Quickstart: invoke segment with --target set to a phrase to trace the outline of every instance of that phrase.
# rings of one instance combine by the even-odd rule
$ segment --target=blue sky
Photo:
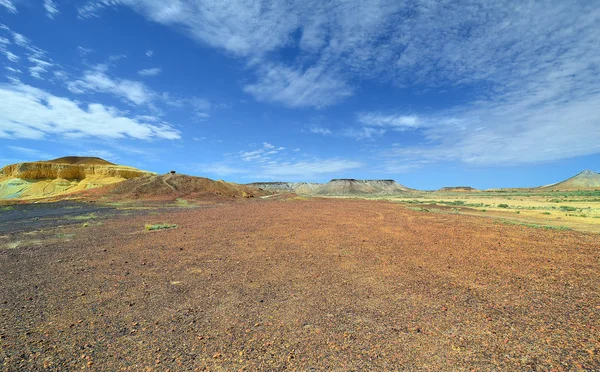
[[[587,169],[600,171],[600,7],[595,1],[448,1],[412,0],[282,1],[102,0],[98,1],[46,0],[0,0],[0,163],[4,164],[72,155],[99,156],[111,161],[162,173],[174,169],[182,173],[240,182],[284,180],[325,182],[332,178],[392,178],[409,187],[428,189],[464,184],[480,188],[531,186],[553,183]]]

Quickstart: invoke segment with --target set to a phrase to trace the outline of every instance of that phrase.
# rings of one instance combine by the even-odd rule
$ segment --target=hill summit
[[[590,170],[584,170],[578,174],[564,181],[542,187],[543,189],[560,190],[564,191],[577,190],[589,190],[600,189],[600,174]]]
[[[163,201],[174,200],[178,198],[200,198],[204,200],[216,199],[249,198],[271,194],[270,192],[244,185],[227,182],[221,180],[217,181],[211,179],[180,174],[167,173],[163,175],[148,174],[99,189],[86,192],[89,196],[111,200],[159,200]]]

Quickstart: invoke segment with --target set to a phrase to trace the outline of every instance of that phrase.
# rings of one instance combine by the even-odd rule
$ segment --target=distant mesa
[[[278,193],[286,193],[293,192],[301,194],[308,194],[312,192],[322,185],[318,183],[300,182],[253,182],[246,185],[260,190],[273,192]]]
[[[8,165],[0,169],[0,199],[9,199],[24,200],[53,197],[116,183],[129,179],[153,173],[126,166],[118,165],[96,157],[86,157],[69,156],[46,161],[26,162]]]
[[[368,180],[346,179],[333,179],[325,184],[301,182],[294,183],[292,182],[258,182],[247,184],[250,186],[274,192],[294,192],[299,194],[343,196],[344,195],[389,195],[406,193],[414,190],[399,184],[393,180]]]
[[[368,180],[346,179],[332,179],[331,181],[318,188],[314,193],[317,195],[389,195],[406,193],[414,191],[400,184],[399,184],[393,180]]]
[[[543,186],[537,189],[565,191],[590,190],[600,189],[600,174],[589,170],[585,170],[580,173],[564,181],[549,185]]]
[[[469,186],[456,186],[452,187],[444,187],[438,190],[440,192],[475,192],[479,191],[479,190]]]

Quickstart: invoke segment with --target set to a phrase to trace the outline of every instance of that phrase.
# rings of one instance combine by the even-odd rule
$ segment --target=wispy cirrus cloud
[[[11,0],[0,0],[0,6],[4,7],[8,12],[13,13],[17,13],[17,9],[14,4]]]
[[[25,36],[12,30],[8,27],[0,24],[0,32],[6,36],[0,35],[0,50],[11,63],[18,64],[29,72],[30,76],[39,79],[43,79],[43,74],[47,73],[56,67],[55,63],[49,58],[46,51],[36,46]],[[28,62],[26,65],[22,63],[24,61]]]
[[[321,67],[314,67],[303,71],[281,65],[267,65],[260,69],[258,83],[249,84],[244,87],[245,92],[252,94],[258,101],[275,102],[290,107],[311,107],[322,108],[338,102],[352,94],[352,88],[342,79],[329,72],[325,72]]]
[[[386,114],[375,112],[364,112],[358,114],[358,122],[369,127],[378,127],[387,128],[400,131],[408,130],[418,128],[425,125],[416,115],[408,115]]]
[[[46,11],[49,18],[54,19],[55,16],[60,13],[60,12],[56,4],[53,0],[44,0],[43,5]]]
[[[362,162],[338,157],[330,158],[325,158],[303,154],[302,159],[298,159],[296,156],[300,149],[291,150],[292,155],[288,155],[284,146],[276,146],[264,141],[260,147],[247,151],[240,151],[234,154],[226,154],[225,160],[211,164],[199,165],[197,170],[212,174],[218,177],[231,176],[236,176],[253,180],[276,180],[301,181],[321,179],[325,177],[334,177],[343,175],[348,172],[364,166]]]
[[[138,71],[138,74],[142,76],[156,76],[160,74],[162,70],[161,68],[157,67],[156,68],[152,68],[144,69]]]
[[[243,83],[242,89],[260,101],[296,108],[322,108],[337,104],[357,93],[364,82],[384,83],[391,89],[400,87],[419,92],[434,88],[464,88],[466,98],[453,106],[425,111],[370,107],[371,112],[362,112],[344,132],[357,139],[411,135],[417,141],[408,147],[394,148],[382,155],[396,164],[438,162],[452,159],[470,164],[516,164],[541,162],[599,153],[597,132],[600,102],[600,50],[597,46],[597,36],[600,32],[600,9],[594,2],[534,1],[515,2],[484,0],[442,1],[350,0],[345,2],[244,0],[221,2],[182,0],[103,0],[87,2],[79,10],[81,17],[97,16],[101,10],[110,7],[127,6],[147,19],[177,30],[203,45],[219,49],[246,62],[247,68],[254,73],[254,79]]]

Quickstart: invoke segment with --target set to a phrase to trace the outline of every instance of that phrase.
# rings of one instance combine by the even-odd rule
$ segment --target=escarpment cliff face
[[[368,180],[346,179],[334,179],[325,184],[302,182],[292,183],[294,182],[258,182],[247,184],[249,186],[263,190],[275,192],[295,192],[299,194],[318,195],[341,195],[391,195],[409,192],[413,190],[395,182],[394,180]]]
[[[412,190],[392,180],[367,180],[345,179],[333,179],[328,183],[318,188],[314,193],[318,195],[389,195],[405,193]]]
[[[82,180],[88,177],[119,177],[125,179],[138,177],[150,173],[134,168],[125,166],[111,165],[64,164],[41,162],[28,162],[26,163],[19,163],[6,166],[0,170],[0,177],[9,178],[16,178],[28,180],[58,179],[75,180]]]
[[[8,165],[0,169],[0,199],[31,199],[51,197],[63,194],[111,184],[153,173],[140,170],[132,167],[117,165],[99,158],[81,157],[66,157],[47,161],[27,162]]]
[[[311,193],[323,185],[318,183],[302,182],[253,182],[246,185],[257,189],[279,193],[286,192],[295,192],[301,194],[307,194]]]

